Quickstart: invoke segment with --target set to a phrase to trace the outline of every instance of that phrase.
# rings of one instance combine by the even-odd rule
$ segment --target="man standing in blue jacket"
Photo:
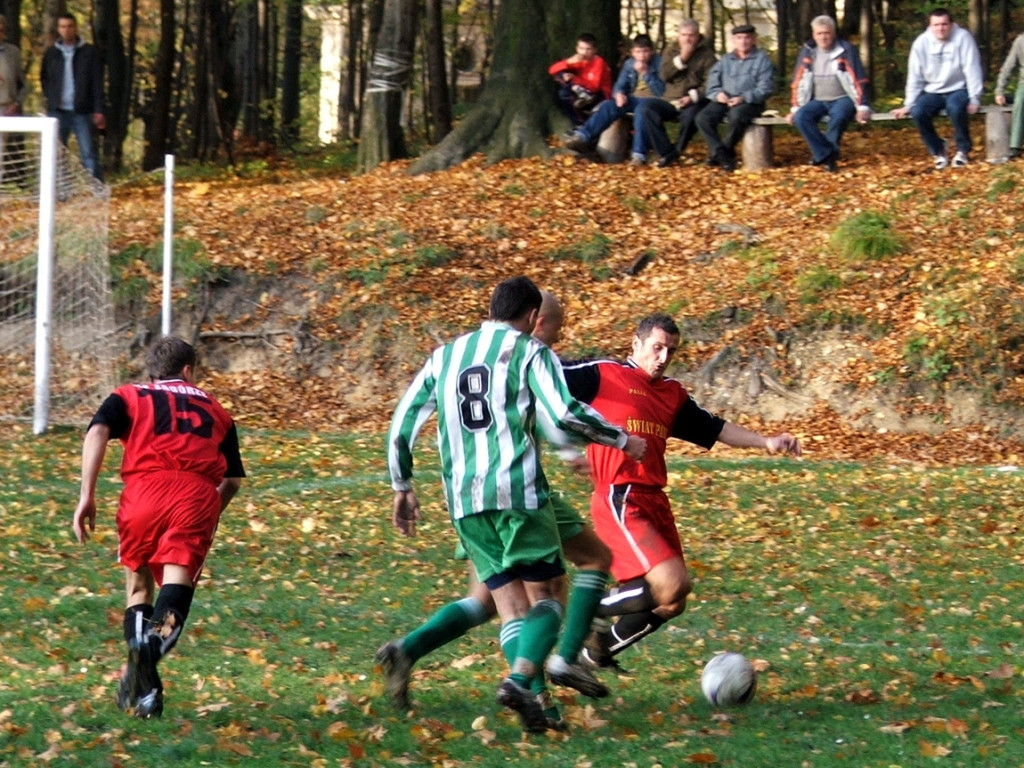
[[[96,46],[86,43],[79,37],[75,18],[69,14],[59,16],[57,22],[58,40],[44,54],[41,67],[41,81],[49,115],[58,119],[60,140],[66,145],[71,132],[76,136],[82,163],[96,179],[102,181],[102,171],[92,131],[94,127],[102,132],[105,128],[103,76],[103,64],[100,52]]]
[[[930,11],[928,28],[915,39],[910,52],[904,106],[891,112],[896,119],[911,116],[933,160],[936,171],[950,166],[946,141],[939,137],[935,129],[934,119],[944,108],[954,128],[956,151],[952,161],[953,168],[967,166],[971,147],[967,116],[978,113],[984,85],[980,51],[971,33],[953,22],[950,11],[943,7]]]
[[[659,74],[661,63],[660,56],[654,52],[652,39],[647,34],[638,34],[632,41],[631,56],[624,64],[612,89],[612,98],[603,102],[586,122],[566,138],[565,148],[576,151],[584,151],[596,144],[602,132],[619,119],[630,113],[634,114],[634,132],[631,150],[633,165],[642,165],[646,162],[647,146],[645,128],[641,123],[641,114],[638,108],[642,99],[662,97],[665,90],[665,84]]]
[[[867,123],[871,112],[866,89],[868,80],[856,47],[846,41],[837,39],[836,23],[831,17],[823,15],[811,20],[812,40],[807,42],[798,55],[791,90],[791,109],[786,122],[797,127],[811,149],[813,165],[821,166],[830,172],[835,172],[840,150],[840,142],[846,127],[855,116],[859,123]],[[827,130],[823,133],[818,124],[825,117],[829,118]]]
[[[709,74],[706,96],[712,102],[698,114],[696,123],[710,150],[709,165],[719,166],[728,173],[736,169],[736,148],[750,124],[764,111],[766,102],[774,90],[774,67],[768,54],[756,46],[756,29],[752,24],[736,26],[732,32],[733,51],[723,56],[712,68]],[[729,124],[723,139],[719,137],[718,126],[727,119]]]

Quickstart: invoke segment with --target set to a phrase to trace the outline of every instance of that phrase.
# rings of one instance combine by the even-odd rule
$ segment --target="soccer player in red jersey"
[[[192,346],[178,337],[164,337],[147,352],[146,365],[150,383],[122,385],[105,400],[91,421],[83,443],[80,499],[73,517],[73,529],[79,542],[85,543],[95,529],[96,513],[95,489],[109,439],[119,439],[124,445],[121,473],[124,483],[116,518],[119,541],[119,559],[125,570],[127,599],[123,625],[129,660],[117,694],[118,707],[141,718],[160,717],[163,707],[163,689],[156,667],[180,637],[221,513],[239,489],[244,473],[235,425],[229,414],[214,398],[193,384],[196,354]],[[161,585],[154,605],[155,585]]]
[[[573,395],[605,416],[608,421],[646,439],[649,447],[641,462],[597,445],[587,447],[595,487],[590,502],[595,532],[612,549],[612,574],[619,584],[602,602],[600,614],[621,617],[615,624],[589,637],[583,654],[594,666],[616,666],[613,657],[684,611],[692,585],[677,528],[664,489],[668,481],[665,454],[667,440],[672,436],[711,449],[716,442],[800,456],[800,442],[788,432],[768,437],[719,418],[698,405],[679,382],[663,375],[678,347],[680,334],[677,324],[666,314],[654,314],[641,321],[632,340],[632,356],[625,362],[602,360],[564,365],[565,378]]]

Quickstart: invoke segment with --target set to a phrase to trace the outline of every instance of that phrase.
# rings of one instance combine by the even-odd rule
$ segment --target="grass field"
[[[503,766],[507,764],[584,767],[688,765],[809,767],[1024,766],[1022,530],[1024,473],[1009,467],[943,468],[762,459],[727,450],[670,457],[671,495],[696,585],[689,612],[620,658],[630,675],[604,675],[614,695],[597,703],[558,691],[572,733],[523,739],[517,723],[494,702],[494,690],[504,671],[493,624],[425,659],[413,680],[414,713],[397,713],[386,699],[371,657],[380,643],[413,627],[442,604],[463,594],[464,570],[450,558],[452,535],[440,498],[429,439],[420,442],[418,487],[428,520],[416,540],[402,540],[391,530],[381,436],[242,432],[249,479],[225,515],[182,642],[161,667],[167,692],[164,719],[139,722],[119,713],[112,699],[124,653],[120,627],[124,592],[113,527],[118,450],[108,453],[96,539],[84,547],[73,542],[69,522],[77,497],[81,431],[63,430],[38,438],[5,425],[0,502],[3,545],[0,559],[0,765],[207,766]],[[718,713],[699,694],[700,666],[718,650],[741,651],[761,666],[756,700],[740,710]],[[583,507],[587,488],[555,469],[554,482]]]

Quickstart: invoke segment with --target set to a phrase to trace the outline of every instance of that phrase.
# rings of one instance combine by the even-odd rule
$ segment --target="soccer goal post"
[[[0,355],[7,374],[0,390],[5,419],[31,419],[34,433],[41,434],[53,420],[77,421],[111,385],[116,355],[110,290],[108,245],[109,189],[94,179],[58,140],[57,120],[49,117],[0,117],[0,292]]]

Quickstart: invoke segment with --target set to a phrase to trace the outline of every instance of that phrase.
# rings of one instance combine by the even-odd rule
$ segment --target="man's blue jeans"
[[[49,115],[58,119],[59,138],[66,147],[70,136],[73,132],[78,142],[82,165],[98,180],[103,181],[103,176],[93,136],[93,119],[91,114],[78,113],[68,110],[56,110]]]
[[[945,154],[945,144],[934,129],[934,119],[941,110],[945,109],[954,128],[955,143],[958,151],[969,153],[971,144],[968,127],[968,114],[969,96],[966,89],[943,93],[933,93],[921,92],[909,112],[930,154],[934,156]]]
[[[852,99],[845,97],[832,101],[811,100],[795,112],[793,123],[806,140],[812,152],[812,163],[820,165],[830,158],[833,154],[838,155],[841,139],[846,127],[856,114],[856,108]],[[824,133],[819,129],[818,123],[827,116],[829,125]]]
[[[628,96],[623,106],[619,107],[613,99],[603,101],[587,121],[576,130],[587,143],[593,143],[597,141],[602,133],[617,120],[630,113],[634,114],[633,137],[631,151],[634,156],[646,156],[648,148],[645,133],[645,127],[638,121],[642,119],[638,108],[642,100],[632,96]]]

